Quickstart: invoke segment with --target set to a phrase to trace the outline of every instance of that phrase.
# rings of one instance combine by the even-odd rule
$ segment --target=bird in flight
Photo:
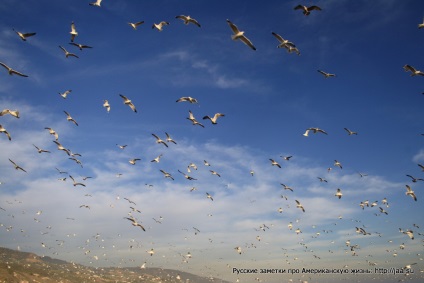
[[[311,11],[316,10],[316,11],[320,11],[323,10],[319,7],[315,5],[307,7],[308,6],[300,5],[300,4],[295,7],[294,6],[294,10],[302,10],[304,15],[306,16],[310,15]]]
[[[11,68],[5,64],[1,62],[0,61],[0,65],[7,69],[10,76],[11,75],[15,74],[23,77],[28,77],[28,76],[17,71]]]
[[[356,135],[359,133],[349,130],[348,128],[344,128],[345,131],[347,131],[348,135]]]
[[[333,161],[335,161],[334,166],[338,166],[341,170],[342,168],[342,166],[340,162],[336,160]]]
[[[51,128],[47,127],[44,128],[48,130],[49,130],[49,134],[53,135],[55,138],[57,142],[58,139],[58,135],[56,131]]]
[[[341,199],[342,195],[343,195],[340,188],[338,188],[335,195],[337,197],[340,199]]]
[[[297,200],[294,201],[297,203],[296,207],[299,208],[304,212],[305,212],[305,210],[302,204]]]
[[[153,162],[159,163],[160,162],[160,158],[164,155],[161,154],[152,160],[150,161]]]
[[[70,156],[69,150],[62,146],[59,142],[55,140],[56,141],[52,141],[57,145],[58,149],[58,150],[62,150],[67,153],[68,156]]]
[[[135,165],[137,161],[142,160],[138,158],[133,158],[135,159],[130,159],[129,162],[131,165]]]
[[[184,175],[185,178],[189,180],[198,180],[184,173],[179,170],[177,171]]]
[[[18,165],[13,161],[10,159],[8,160],[13,164],[15,169],[18,170],[20,170],[27,173],[27,171],[23,169],[23,168]]]
[[[424,72],[421,71],[416,69],[408,64],[403,67],[406,72],[410,71],[411,72],[411,76],[415,76],[417,75],[424,76]]]
[[[424,28],[424,20],[423,18],[423,23],[419,23],[418,26],[419,30],[420,29]]]
[[[168,146],[165,141],[158,137],[157,135],[153,134],[151,135],[154,136],[156,139],[156,143],[161,143],[167,147],[168,147]]]
[[[4,116],[4,115],[8,114],[17,118],[20,118],[19,113],[19,111],[17,110],[3,109],[5,110],[0,111],[0,116]]]
[[[213,201],[213,197],[207,192],[206,193],[207,198],[211,200],[212,201]]]
[[[321,182],[329,182],[327,180],[321,177],[317,177],[320,181]]]
[[[171,174],[161,169],[161,170],[159,171],[163,173],[165,178],[169,178],[173,180],[174,180],[174,179]]]
[[[169,22],[163,21],[162,21],[158,24],[154,23],[152,26],[152,29],[156,28],[158,31],[162,31],[163,30],[163,26],[168,25],[169,25]]]
[[[68,95],[68,94],[72,92],[72,90],[66,90],[65,92],[61,93],[59,91],[59,95],[60,94],[62,98],[66,99]]]
[[[204,125],[197,121],[192,112],[189,109],[189,117],[186,118],[191,121],[192,121],[193,126],[194,125],[198,125],[204,128]]]
[[[50,151],[42,149],[33,144],[33,146],[37,149],[38,153],[44,153],[42,152],[49,153],[50,153]]]
[[[105,107],[107,111],[107,113],[109,113],[111,108],[110,104],[109,104],[108,100],[104,100],[103,107]]]
[[[230,20],[227,19],[227,22],[234,34],[231,36],[232,40],[240,40],[245,44],[251,48],[251,49],[256,50],[255,46],[252,43],[244,34],[244,31],[240,31],[237,27],[237,26],[233,24]]]
[[[137,113],[136,107],[134,105],[130,99],[129,99],[125,96],[121,94],[118,95],[123,99],[124,103],[125,104],[129,106],[133,111]]]
[[[182,97],[177,100],[175,101],[178,102],[185,102],[194,103],[198,103],[197,99],[190,97]]]
[[[11,137],[7,130],[1,125],[0,126],[0,133],[4,133],[8,138],[10,142],[11,141]]]
[[[89,3],[90,6],[94,6],[101,7],[101,4],[102,0],[96,0],[96,2]]]
[[[308,128],[303,135],[307,137],[308,136],[310,131],[311,131],[315,134],[319,132],[323,133],[324,134],[328,135],[329,134],[325,131],[319,128]]]
[[[24,41],[26,41],[27,37],[30,37],[36,35],[36,33],[22,33],[13,29],[14,32]]]
[[[178,144],[174,141],[176,140],[173,140],[169,134],[165,132],[167,138],[166,139],[167,142],[171,142],[175,144]]]
[[[337,75],[329,73],[328,73],[321,70],[316,70],[324,76],[324,78],[334,77]]]
[[[72,22],[71,25],[71,32],[70,30],[71,38],[71,42],[74,42],[75,37],[78,35],[78,31],[77,33],[76,28],[74,22]]]
[[[289,190],[293,192],[293,189],[290,187],[282,183],[279,184],[282,185],[284,189],[285,190]]]
[[[272,32],[272,34],[280,43],[277,47],[277,48],[281,48],[296,47],[294,43],[289,41],[289,40],[284,39],[283,37],[278,34],[274,32]]]
[[[268,159],[271,161],[271,165],[274,166],[278,166],[276,167],[281,168],[281,165],[279,163],[272,159]]]
[[[139,223],[138,222],[134,217],[128,218],[130,217],[126,217],[124,218],[132,222],[132,225],[136,227],[138,226],[139,227],[144,231],[146,231],[144,227]],[[155,252],[151,253],[151,256],[153,253]]]
[[[137,30],[137,27],[142,24],[144,23],[144,21],[140,21],[138,22],[134,22],[136,23],[129,22],[128,24],[135,30]]]
[[[59,45],[60,50],[61,48],[62,50],[65,54],[65,57],[68,58],[70,56],[74,57],[79,58],[76,54],[68,52],[64,47],[60,46]]]
[[[406,186],[406,190],[408,190],[404,193],[407,195],[411,196],[414,200],[415,201],[417,201],[417,198],[414,192],[409,185],[404,185]]]
[[[217,175],[215,176],[221,177],[221,175],[215,171],[213,170],[209,170],[212,174],[213,175]]]
[[[71,116],[68,112],[64,111],[64,112],[67,116],[67,121],[73,122],[77,127],[78,125],[78,124]]]
[[[72,42],[68,44],[78,47],[81,51],[86,48],[93,48],[90,46],[86,45]]]
[[[198,22],[198,21],[193,18],[189,17],[191,16],[180,15],[175,17],[178,19],[184,20],[183,21],[185,25],[188,25],[190,23],[194,24],[200,28],[201,26]]]
[[[420,178],[416,178],[410,175],[406,175],[406,176],[411,178],[412,180],[412,182],[416,183],[418,181],[424,181],[424,179]]]
[[[76,182],[74,178],[70,175],[69,174],[69,178],[73,181],[73,185],[74,187],[80,185],[80,186],[84,186],[85,188],[85,184],[78,182]]]
[[[216,125],[217,123],[217,119],[220,117],[224,117],[225,115],[221,113],[216,113],[212,118],[209,116],[207,116],[207,115],[203,117],[204,121],[205,119],[209,119],[212,123],[212,124]]]

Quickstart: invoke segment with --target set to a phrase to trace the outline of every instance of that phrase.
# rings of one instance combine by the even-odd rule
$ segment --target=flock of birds
[[[53,143],[57,144],[57,149],[65,152],[69,159],[81,167],[83,167],[82,161],[78,159],[81,155],[62,145],[59,139],[59,135],[52,127],[44,127],[54,138]],[[232,32],[231,40],[240,41],[253,50],[257,50],[251,40],[234,23],[227,19],[226,21]],[[127,198],[125,198],[131,206],[129,215],[123,218],[129,221],[132,226],[137,227],[146,232],[146,227],[132,213],[142,213],[135,207],[135,203]],[[283,48],[300,56],[300,51],[295,44],[276,33],[272,33],[279,43],[277,48]],[[93,47],[75,42],[78,35],[76,25],[73,21],[70,26],[70,44],[80,50],[93,48]],[[378,206],[380,214],[388,215],[388,211],[382,206],[389,207],[387,199],[385,197],[379,206],[377,201],[371,203],[367,200],[362,201],[357,205],[361,208]],[[177,146],[177,142],[165,131],[166,138],[162,139],[159,135],[152,133],[156,143],[168,148],[171,143]],[[302,11],[305,16],[309,16],[313,12],[323,11],[320,7],[298,5],[293,9]],[[85,183],[77,181],[70,173],[56,169],[59,173],[67,176],[58,179],[62,181],[71,180],[74,187],[78,186],[85,187]],[[191,24],[201,28],[201,24],[195,19],[186,15],[177,15],[176,19],[182,20],[185,25]],[[209,120],[213,126],[218,124],[218,120],[226,115],[218,112],[210,116],[206,114],[201,120]],[[177,170],[186,179],[192,181],[198,180],[188,174],[197,169],[197,164],[191,163],[187,167],[187,173]],[[131,109],[134,113],[138,113],[135,105],[132,100],[123,94],[119,94],[123,103]],[[308,137],[311,133],[329,135],[326,131],[317,127],[310,127],[305,130],[303,136]],[[29,76],[10,67],[1,61],[0,65],[6,69],[9,75],[15,75],[23,77]],[[198,104],[198,99],[189,96],[185,96],[175,100],[178,103]],[[4,109],[0,112],[0,116],[9,115],[19,119],[20,115],[19,110]],[[30,37],[35,36],[36,32],[25,33],[12,29],[22,41],[27,41]],[[403,67],[406,72],[411,72],[411,76],[424,76],[424,73],[409,65]],[[205,127],[190,110],[187,119],[195,126]],[[410,197],[415,201],[419,200],[410,185],[406,185],[406,197]],[[152,24],[152,28],[161,31],[170,23],[166,21]],[[358,245],[351,244],[349,239],[346,244],[353,256],[357,256]],[[0,133],[4,134],[8,140],[13,141],[10,132],[0,123]],[[58,46],[64,53],[66,58],[80,58],[60,45]],[[406,235],[413,240],[415,232],[410,229],[405,230],[399,227],[399,232]],[[79,127],[78,123],[68,111],[63,111],[66,116],[66,120]],[[295,199],[295,207],[305,213],[307,210],[299,199]],[[169,172],[159,169],[164,178],[174,181],[175,177]],[[364,227],[355,227],[358,235],[371,235]],[[10,163],[15,169],[26,173],[27,171],[10,158]],[[138,22],[130,22],[127,24],[135,30],[145,22],[143,20]],[[325,78],[335,77],[337,75],[320,70],[316,70]],[[337,188],[333,196],[340,200],[343,196],[342,189]],[[70,89],[58,94],[66,100],[73,90]],[[271,166],[282,168],[281,164],[276,159],[270,158]],[[36,145],[32,144],[39,154],[51,152]],[[111,106],[108,100],[103,100],[103,106],[109,114]],[[416,178],[407,173],[413,184],[424,180],[423,178]],[[293,187],[280,183],[284,191],[294,191]],[[209,201],[214,201],[213,193],[205,192],[205,196]],[[343,128],[349,136],[358,135],[358,132]],[[343,170],[342,163],[335,159],[333,166]],[[132,158],[127,162],[131,165],[136,165],[140,158]],[[101,8],[102,0],[98,0],[89,5]],[[151,160],[152,163],[159,163],[162,156],[161,154]],[[214,170],[208,170],[211,174],[221,178],[221,173]],[[234,250],[239,254],[243,254],[243,248],[238,245]],[[270,229],[267,225],[263,224],[257,231]],[[280,156],[285,161],[289,161],[293,156]],[[328,183],[326,179],[322,177],[317,177],[321,183]],[[155,253],[153,248],[146,252],[152,257]],[[120,149],[124,150],[128,146],[116,144]],[[90,205],[84,204],[79,207],[90,209]],[[288,225],[289,231],[294,227],[291,221]],[[362,179],[368,174],[358,173]],[[301,229],[295,229],[296,234],[301,234]],[[208,162],[204,160],[204,166],[211,166]],[[200,231],[193,227],[196,236]],[[424,28],[424,23],[418,25],[419,28]],[[251,170],[249,175],[254,176],[255,172]],[[283,209],[279,207],[277,212],[282,213]],[[83,181],[94,177],[86,176]],[[157,223],[161,223],[162,216],[160,220],[154,219]],[[424,172],[424,165],[418,165]],[[256,240],[260,241],[261,237],[257,235]],[[193,186],[190,191],[197,190]],[[329,166],[328,173],[333,169]],[[288,200],[287,196],[280,196]],[[254,246],[250,244],[247,248]]]

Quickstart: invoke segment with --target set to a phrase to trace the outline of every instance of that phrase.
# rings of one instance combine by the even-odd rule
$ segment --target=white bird
[[[411,196],[416,202],[417,200],[417,198],[414,192],[411,188],[410,186],[406,185],[405,184],[407,191],[405,194]]]
[[[341,170],[342,168],[342,166],[340,162],[336,160],[333,161],[335,161],[334,166],[338,166]]]
[[[344,128],[344,130],[348,132],[348,135],[356,135],[359,133],[349,130],[348,128]]]
[[[102,0],[96,0],[96,2],[89,3],[89,5],[94,6],[101,7],[101,4]]]
[[[11,140],[11,136],[10,135],[5,128],[1,125],[0,126],[0,133],[4,133],[8,138],[10,142]]]
[[[23,169],[23,168],[18,165],[13,161],[10,159],[9,160],[14,166],[14,167],[16,170],[20,170],[24,172],[28,172],[27,171]]]
[[[329,134],[325,131],[319,128],[308,128],[304,134],[302,135],[307,136],[308,136],[309,132],[311,131],[315,134],[319,132],[323,133],[324,134],[328,135]]]
[[[417,75],[424,76],[424,72],[421,71],[416,69],[413,67],[409,65],[406,65],[403,67],[406,72],[410,71],[411,72],[411,76],[415,76]]]
[[[252,49],[255,50],[257,50],[256,49],[250,40],[244,35],[244,31],[240,31],[237,27],[237,26],[232,23],[231,21],[227,19],[227,22],[234,33],[231,38],[234,40],[240,40]]]
[[[204,161],[204,165],[207,166],[211,166],[209,162],[205,160]],[[197,169],[196,168],[196,170],[197,170]]]
[[[290,187],[282,183],[279,184],[282,185],[284,188],[284,190],[289,190],[293,192],[293,189]]]
[[[71,32],[70,30],[71,38],[71,42],[74,42],[75,37],[78,35],[78,31],[77,33],[76,28],[74,22],[72,22],[71,25]]]
[[[132,222],[132,225],[136,227],[138,226],[139,227],[144,231],[146,231],[144,227],[139,223],[138,222],[134,217],[128,218],[130,217],[126,217],[124,218]],[[153,253],[150,254],[153,255],[154,251]],[[150,250],[153,251],[153,250],[154,249]]]
[[[110,104],[109,104],[108,100],[103,100],[104,104],[103,102],[103,107],[105,107],[107,111],[107,113],[109,113],[111,108]]]
[[[78,124],[71,116],[68,112],[64,111],[64,112],[67,116],[67,121],[73,122],[77,127],[78,125]]]
[[[156,28],[158,31],[162,31],[163,30],[163,26],[168,25],[169,25],[169,22],[163,21],[162,21],[158,24],[154,23],[152,26],[152,29]]]
[[[303,14],[306,16],[308,16],[309,15],[311,11],[315,10],[319,11],[323,10],[319,7],[314,5],[312,6],[306,7],[308,6],[300,5],[296,5],[298,6],[294,7],[294,10],[303,10]]]
[[[134,105],[130,99],[129,99],[125,96],[121,94],[118,95],[124,100],[124,104],[128,105],[133,111],[137,113],[136,107]]]
[[[215,171],[213,170],[209,170],[212,174],[213,175],[217,175],[215,176],[221,177],[221,175]]]
[[[327,180],[321,177],[317,177],[320,181],[321,182],[329,182]]]
[[[0,116],[4,116],[4,115],[8,114],[17,118],[20,118],[19,114],[20,114],[18,110],[15,110],[5,109],[1,111],[0,112]]]
[[[295,200],[297,204],[296,207],[302,209],[303,212],[305,212],[305,210],[301,203],[297,200]]]
[[[121,149],[125,149],[127,146],[128,145],[123,145],[115,144]]]
[[[59,91],[59,93],[61,96],[62,97],[65,99],[66,99],[68,94],[73,91],[71,90],[66,90],[65,92],[61,93]]]
[[[159,163],[160,162],[160,158],[164,155],[161,154],[152,160],[150,161],[153,162]]]
[[[93,48],[93,47],[86,45],[72,42],[68,44],[78,47],[81,51],[86,48]]]
[[[234,248],[237,252],[237,253],[241,254],[242,252],[242,250],[240,246]]]
[[[406,175],[406,176],[411,178],[412,180],[412,182],[416,183],[418,181],[424,181],[424,179],[420,178],[416,178],[410,175]]]
[[[131,165],[135,165],[137,161],[142,160],[138,158],[133,158],[135,159],[130,159],[129,162]]]
[[[197,99],[193,98],[189,96],[187,97],[182,97],[175,101],[178,102],[185,102],[194,103],[198,103]]]
[[[175,144],[178,144],[174,141],[176,140],[173,140],[169,134],[165,132],[167,138],[166,139],[167,142],[171,142]]]
[[[48,130],[49,130],[49,134],[53,135],[54,136],[57,141],[58,139],[58,135],[56,131],[51,128],[47,127],[44,128]]]
[[[151,135],[154,136],[156,139],[156,143],[161,143],[167,147],[168,147],[168,146],[165,141],[158,137],[157,135],[153,134]]]
[[[207,198],[211,200],[212,201],[213,201],[213,197],[207,192],[206,191]]]
[[[59,45],[60,50],[61,48],[65,54],[65,57],[68,58],[69,56],[73,56],[74,57],[79,58],[76,54],[68,52],[64,47],[60,46]]]
[[[14,32],[24,41],[26,41],[26,38],[32,36],[36,35],[36,33],[22,33],[13,29]]]
[[[33,144],[33,146],[37,149],[38,153],[44,153],[42,152],[49,153],[50,153],[50,151],[42,149]]]
[[[177,171],[184,175],[185,178],[189,180],[198,180],[184,173],[179,170]]]
[[[204,121],[205,119],[209,119],[214,125],[217,124],[217,119],[220,117],[224,117],[225,115],[221,113],[216,113],[211,119],[211,117],[206,115],[206,116],[203,117]]]
[[[198,125],[204,128],[204,125],[197,121],[192,112],[189,109],[189,117],[186,118],[191,121],[193,125]]]
[[[7,69],[10,76],[11,75],[15,74],[23,77],[28,77],[28,76],[17,71],[11,68],[5,64],[1,62],[0,61],[0,65]]]
[[[343,195],[340,188],[338,188],[335,195],[337,197],[340,199],[341,199],[342,195]]]
[[[333,77],[337,76],[334,74],[328,73],[321,70],[317,70],[318,72],[322,74],[325,78]]]
[[[69,150],[64,147],[57,141],[52,141],[57,145],[58,149],[58,150],[62,150],[67,153],[68,156],[70,156],[70,154]]]
[[[288,48],[288,46],[295,47],[295,45],[294,43],[289,41],[289,40],[284,39],[283,37],[278,34],[274,32],[272,32],[272,36],[273,34],[275,38],[276,36],[276,39],[281,43],[276,47],[279,48]]]
[[[174,179],[171,174],[161,169],[161,170],[159,171],[163,173],[165,178],[169,178],[173,180],[174,180]]]
[[[424,28],[424,20],[423,18],[423,23],[418,24],[418,28],[420,29]]]
[[[268,159],[271,161],[271,165],[274,166],[278,166],[276,167],[281,168],[281,165],[279,163],[272,159]]]
[[[129,22],[128,24],[135,30],[137,30],[137,27],[142,24],[144,23],[144,21],[140,21],[138,22],[134,22],[136,23]]]
[[[199,27],[201,27],[201,26],[198,22],[198,21],[193,18],[189,17],[191,16],[180,15],[175,17],[178,19],[184,20],[183,21],[185,25],[188,25],[190,23],[194,24]]]

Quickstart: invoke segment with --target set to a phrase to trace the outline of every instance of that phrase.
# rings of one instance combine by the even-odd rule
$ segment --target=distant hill
[[[229,283],[228,281],[221,281],[221,279],[212,279],[176,270],[157,268],[148,268],[142,269],[138,267],[126,268],[116,268],[112,267],[106,268],[94,268],[76,264],[48,257],[41,257],[32,253],[18,251],[0,247],[0,282],[17,282],[21,283],[32,282],[55,283],[59,282],[66,283],[75,283],[94,282],[99,283],[114,282],[129,282],[152,283],[162,282],[179,283],[183,282],[202,283],[220,282]]]

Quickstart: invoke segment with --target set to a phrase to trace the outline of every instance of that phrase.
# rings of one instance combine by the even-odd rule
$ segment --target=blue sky
[[[319,282],[338,281],[340,276],[280,275],[235,275],[231,268],[348,268],[391,267],[400,268],[413,263],[414,273],[410,277],[373,275],[385,283],[402,279],[422,280],[422,191],[423,181],[413,183],[407,174],[424,179],[424,173],[416,164],[424,164],[423,78],[403,71],[405,63],[424,70],[422,57],[423,31],[417,28],[424,18],[424,4],[419,1],[319,1],[301,4],[321,6],[322,11],[312,11],[308,17],[293,9],[299,1],[269,1],[258,3],[247,1],[103,1],[100,7],[88,6],[89,1],[24,1],[5,0],[0,3],[0,61],[29,77],[9,76],[6,69],[0,68],[0,109],[20,110],[20,119],[7,115],[0,117],[0,123],[12,136],[11,142],[2,133],[0,140],[0,232],[1,245],[95,266],[133,266],[142,265],[179,269],[197,274],[247,282],[299,279]],[[45,126],[55,129],[64,147],[81,154],[82,168],[56,147]],[[239,41],[232,41],[228,18],[255,44],[256,52]],[[271,31],[294,43],[300,52],[300,56],[277,47],[278,43]],[[69,44],[72,20],[78,32],[75,42],[94,47],[82,51]],[[130,205],[140,210],[131,214],[147,228],[145,233],[127,221]],[[156,144],[152,132],[164,139],[167,131],[178,144]],[[176,15],[190,15],[202,25],[185,25]],[[310,133],[308,138],[302,135],[310,126],[324,129],[328,135]],[[223,112],[216,126],[201,117]],[[38,33],[23,42],[13,30]],[[134,114],[118,94],[131,98],[138,111]],[[190,110],[205,127],[193,126],[187,118]],[[411,186],[418,198],[417,202],[405,194],[405,185]],[[359,203],[366,200],[379,202],[377,206],[361,209]],[[152,29],[152,23],[168,21],[162,32]],[[186,96],[197,98],[198,104],[175,101]],[[62,46],[80,58],[66,57],[58,46]],[[68,111],[80,126],[68,122],[63,111]],[[8,158],[22,166],[27,172],[16,171]],[[134,31],[127,22],[146,21]],[[355,227],[362,227],[372,235],[358,235]],[[317,69],[337,75],[326,80]],[[187,165],[194,162],[199,168],[187,174]],[[414,230],[414,241],[399,231]],[[354,257],[346,240],[359,247]],[[69,174],[87,187],[73,186]],[[172,174],[174,181],[164,178],[161,169]],[[338,187],[344,192],[340,201],[334,195]],[[39,154],[32,144],[52,152]],[[298,199],[306,209],[305,214],[295,206]],[[198,179],[189,182],[178,170]],[[102,105],[105,99],[111,104],[110,114]],[[282,168],[271,166],[270,158],[278,161]],[[71,93],[64,99],[58,94],[70,89]],[[136,165],[130,165],[128,159],[140,158]],[[350,137],[344,127],[359,133]],[[355,282],[359,279],[349,274],[345,279]],[[334,166],[334,160],[341,161],[343,169]],[[280,183],[290,186],[295,191],[284,190]],[[162,153],[159,163],[149,162]],[[157,252],[152,257],[147,253],[152,247]],[[216,170],[222,177],[212,175],[209,170]],[[206,191],[214,197],[213,202],[206,197]],[[387,197],[389,208],[380,202]],[[128,145],[123,151],[115,144]],[[241,256],[233,248],[242,247]],[[60,175],[55,167],[68,172]],[[293,156],[288,162],[280,156]],[[320,182],[317,177],[325,178],[329,183]],[[389,214],[380,214],[379,206]],[[286,227],[292,221],[293,231]],[[193,226],[201,231],[196,236]],[[85,175],[93,178],[81,181]],[[182,256],[192,253],[191,259]]]

